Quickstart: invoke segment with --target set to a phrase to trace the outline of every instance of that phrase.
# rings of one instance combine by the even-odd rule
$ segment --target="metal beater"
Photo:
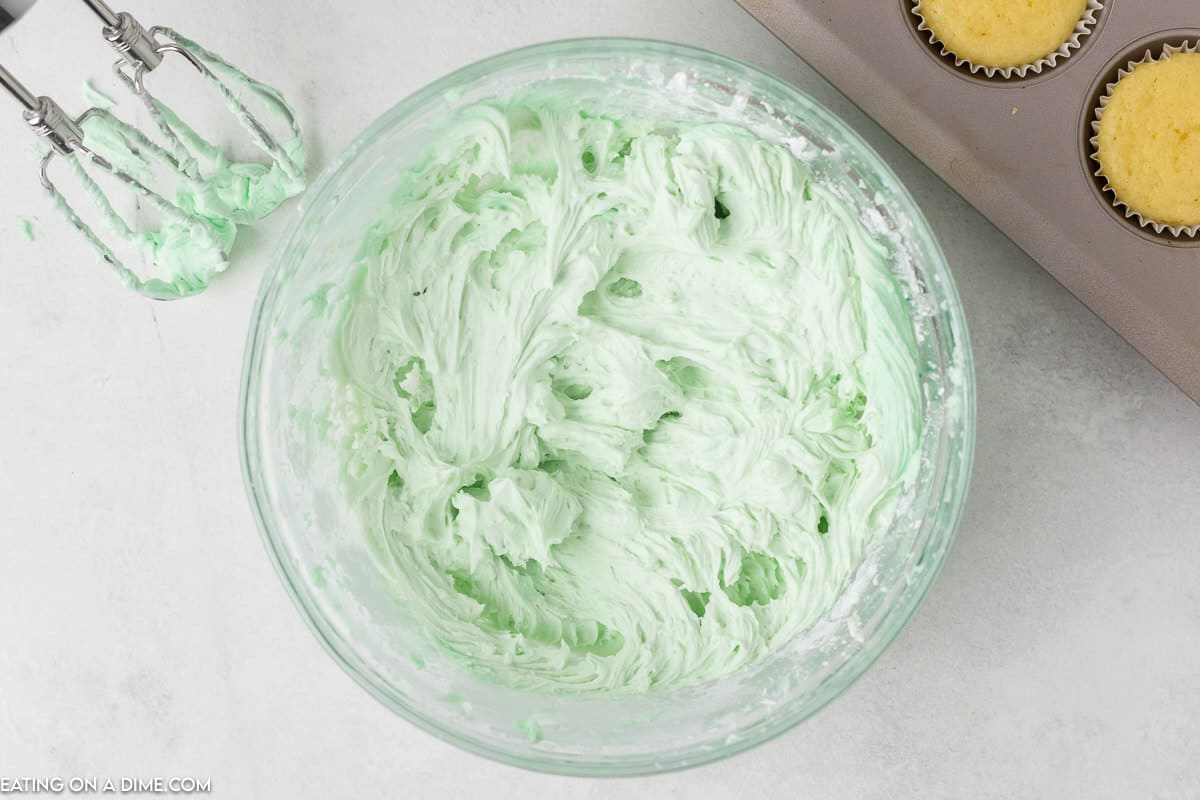
[[[197,134],[145,88],[145,75],[158,67],[169,53],[183,58],[213,86],[259,150],[270,159],[272,169],[280,169],[291,197],[304,185],[303,149],[282,146],[248,109],[227,81],[235,75],[246,92],[257,97],[284,120],[294,143],[300,141],[299,126],[290,108],[275,90],[241,74],[226,61],[167,27],[146,28],[127,12],[116,13],[102,0],[83,0],[103,23],[102,35],[122,56],[113,67],[123,84],[143,101],[164,140],[164,147],[102,108],[92,107],[73,119],[53,98],[34,95],[0,64],[0,84],[16,99],[31,130],[50,145],[40,164],[41,182],[57,208],[132,289],[156,299],[177,299],[203,290],[211,276],[228,267],[231,236],[215,230],[207,220],[178,206],[86,145],[83,124],[91,117],[105,117],[109,127],[123,140],[121,145],[147,162],[153,162],[182,179],[202,184],[205,178],[202,161],[213,159],[220,151]],[[74,210],[49,176],[48,168],[56,155],[66,158],[113,233],[129,241],[135,235],[82,163],[80,156],[127,187],[159,213],[161,222],[169,221],[186,231],[200,265],[192,274],[168,279],[139,277]],[[255,221],[248,212],[229,209],[229,217],[235,224]]]

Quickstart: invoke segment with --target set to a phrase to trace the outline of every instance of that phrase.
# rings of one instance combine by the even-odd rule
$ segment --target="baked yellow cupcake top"
[[[983,67],[1008,68],[1030,65],[1056,51],[1071,38],[1088,8],[1088,0],[921,0],[918,12],[939,43],[948,51],[959,58]]]
[[[1179,52],[1157,61],[1144,62],[1115,84],[1100,118],[1096,156],[1103,176],[1121,203],[1148,221],[1170,226],[1189,227],[1200,224],[1200,53]]]

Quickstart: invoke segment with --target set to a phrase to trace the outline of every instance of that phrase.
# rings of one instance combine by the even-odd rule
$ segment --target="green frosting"
[[[665,124],[654,111],[616,116],[600,112],[575,87],[537,86],[462,111],[415,166],[400,174],[394,201],[370,231],[344,300],[331,362],[339,390],[333,418],[344,456],[345,496],[357,511],[379,564],[412,614],[450,651],[505,685],[550,691],[641,691],[713,680],[754,663],[818,622],[847,586],[874,535],[891,524],[898,496],[915,467],[921,420],[916,350],[907,301],[888,267],[885,248],[789,151],[734,123]]]
[[[132,288],[156,296],[189,295],[205,289],[212,277],[228,267],[228,254],[236,238],[237,226],[220,209],[199,207],[196,200],[206,195],[200,182],[174,173],[170,154],[110,112],[103,111],[87,118],[83,124],[85,145],[111,165],[112,172],[136,194],[153,204],[161,216],[155,226],[130,225],[116,210],[109,192],[91,174],[94,166],[78,155],[66,158],[70,168],[101,215],[101,232],[85,231],[103,259],[116,266],[123,280]],[[157,268],[157,273],[144,279],[126,266],[108,243],[121,243]],[[171,178],[177,184],[172,200],[150,188]],[[53,198],[70,220],[76,213],[60,195]]]
[[[86,79],[81,89],[81,95],[84,103],[87,108],[96,108],[104,110],[113,110],[118,104],[116,100],[108,94],[97,87],[89,80]]]

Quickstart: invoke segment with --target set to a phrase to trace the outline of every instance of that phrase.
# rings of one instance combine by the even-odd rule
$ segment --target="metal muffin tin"
[[[1195,0],[1106,0],[1096,25],[1077,50],[1051,68],[1024,78],[986,78],[957,66],[918,30],[912,0],[738,0],[739,4],[845,94],[977,208],[1196,401],[1200,403],[1200,239],[1159,234],[1124,216],[1097,180],[1089,142],[1094,108],[1121,66],[1167,44],[1200,40],[1200,7]]]

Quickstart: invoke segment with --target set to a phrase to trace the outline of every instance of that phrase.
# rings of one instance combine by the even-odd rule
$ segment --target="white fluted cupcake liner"
[[[923,13],[923,0],[913,0],[911,12],[918,20],[917,29],[928,36],[931,45],[939,49],[942,56],[954,59],[956,67],[967,70],[973,75],[981,72],[989,78],[1026,78],[1031,74],[1036,75],[1054,67],[1060,62],[1069,58],[1073,52],[1081,47],[1084,38],[1091,34],[1097,23],[1097,16],[1103,9],[1105,0],[1090,0],[1072,35],[1056,50],[1031,63],[1012,67],[998,67],[979,64],[963,58],[951,51],[938,38],[936,33],[927,23]]]
[[[1093,173],[1101,182],[1101,188],[1110,199],[1117,210],[1123,213],[1126,219],[1134,221],[1138,226],[1152,230],[1159,234],[1168,234],[1180,238],[1200,236],[1200,225],[1188,226],[1172,226],[1149,219],[1127,205],[1109,183],[1099,157],[1099,135],[1102,117],[1117,84],[1132,73],[1139,66],[1168,58],[1177,53],[1200,53],[1200,40],[1193,42],[1186,41],[1180,45],[1165,44],[1156,55],[1153,48],[1148,48],[1139,60],[1129,62],[1118,70],[1116,81],[1108,83],[1094,110],[1091,126],[1093,135],[1089,140],[1090,156],[1096,167]]]

